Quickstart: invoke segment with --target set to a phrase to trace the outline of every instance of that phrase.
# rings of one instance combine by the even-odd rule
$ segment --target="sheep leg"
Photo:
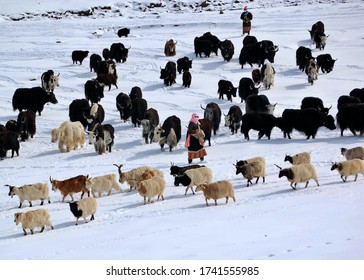
[[[40,231],[41,234],[44,230],[46,228],[44,227],[46,226],[43,226]]]
[[[40,205],[42,206],[44,203],[44,199],[41,199],[41,201]]]
[[[78,220],[79,218],[77,216],[76,220],[76,224],[74,225],[78,225]]]
[[[32,229],[30,229],[31,234],[33,235],[34,233]]]
[[[309,181],[307,181],[305,187],[306,188],[307,188]]]
[[[50,204],[51,203],[50,198],[49,196],[48,198],[48,203]]]
[[[318,180],[315,180],[317,185],[318,187],[319,185],[319,184]]]
[[[358,174],[356,174],[355,177],[354,181],[356,181],[358,176]]]
[[[343,175],[341,175],[341,179],[343,180],[344,183],[346,181]]]
[[[33,202],[29,201],[29,206],[32,207],[32,203]],[[41,203],[41,205],[42,205],[42,204]]]
[[[206,199],[205,197],[206,205],[209,206],[208,201],[207,197]]]
[[[144,196],[144,206],[146,203],[146,196]]]
[[[229,197],[227,195],[226,200],[226,205],[228,203]]]
[[[25,229],[23,228],[24,235],[27,235],[27,233]]]
[[[232,198],[234,202],[236,201],[235,196],[232,197]]]
[[[73,202],[74,201],[73,194],[71,193],[69,194],[71,198],[71,202]],[[81,198],[82,200],[82,196],[81,194]]]
[[[90,220],[90,221],[94,220],[94,214],[92,214]]]
[[[111,188],[107,194],[107,196],[111,195],[111,193],[112,189]]]
[[[296,188],[297,182],[294,187],[293,185],[293,182],[292,181],[290,185],[292,189],[296,190]]]
[[[22,204],[22,202],[20,202],[20,204],[18,208],[21,208]]]
[[[259,180],[260,177],[258,175],[256,182],[255,183],[257,184]]]
[[[217,206],[217,199],[215,199],[215,206]]]

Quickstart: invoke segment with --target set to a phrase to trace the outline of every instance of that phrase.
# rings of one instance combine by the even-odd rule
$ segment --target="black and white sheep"
[[[336,162],[332,164],[331,171],[335,170],[336,169],[341,176],[341,179],[345,182],[347,181],[347,177],[350,176],[355,176],[354,182],[355,180],[356,182],[359,173],[363,175],[364,177],[364,165],[361,159],[351,159],[342,162],[336,163]]]
[[[186,196],[188,189],[191,189],[192,193],[195,194],[193,188],[191,187],[196,186],[197,186],[204,183],[211,183],[212,181],[213,174],[212,169],[211,169],[207,167],[202,167],[194,169],[190,169],[179,175],[175,176],[174,185],[177,186],[181,184],[186,187],[185,194]]]
[[[255,157],[245,160],[237,161],[236,165],[234,165],[236,168],[236,174],[237,176],[240,172],[243,176],[243,177],[247,179],[247,187],[249,187],[249,184],[253,184],[251,180],[254,178],[257,178],[255,183],[258,183],[260,177],[264,178],[263,179],[263,183],[265,182],[266,170],[266,163],[264,158],[262,157]]]
[[[72,213],[76,218],[76,225],[78,225],[78,219],[82,217],[85,221],[87,223],[86,217],[90,216],[91,215],[90,221],[94,220],[94,216],[96,212],[97,208],[97,203],[96,199],[91,197],[86,197],[88,198],[83,198],[79,201],[71,202],[69,202],[70,210]]]
[[[304,182],[306,182],[305,188],[307,188],[310,179],[312,179],[316,182],[317,186],[319,186],[318,177],[315,168],[312,164],[300,164],[298,165],[294,165],[289,168],[284,168],[284,169],[276,165],[280,170],[278,177],[280,178],[284,176],[286,176],[289,182],[291,182],[290,186],[295,190],[296,190],[297,183]]]
[[[341,148],[341,154],[348,160],[355,159],[359,159],[364,160],[364,148],[359,146],[359,147],[350,148],[350,149],[345,148]]]
[[[298,153],[292,156],[286,155],[284,161],[287,161],[291,163],[292,165],[305,164],[311,163],[311,153],[309,152],[301,152],[303,153]]]

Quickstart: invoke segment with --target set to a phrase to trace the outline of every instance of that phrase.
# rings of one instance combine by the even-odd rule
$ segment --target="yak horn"
[[[200,105],[201,109],[206,110],[206,108],[204,109],[200,103]]]

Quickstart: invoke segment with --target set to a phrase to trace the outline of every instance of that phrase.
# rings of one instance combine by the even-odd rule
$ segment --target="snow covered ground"
[[[285,139],[278,128],[273,129],[271,140],[264,138],[258,141],[256,131],[250,131],[250,141],[246,141],[242,134],[232,135],[222,121],[217,135],[212,137],[212,145],[206,147],[208,155],[202,163],[212,168],[215,180],[228,179],[235,187],[236,203],[220,201],[217,206],[206,207],[202,193],[184,195],[184,187],[173,187],[173,179],[169,172],[171,161],[180,166],[187,164],[187,152],[184,143],[188,121],[192,113],[204,114],[200,106],[215,101],[226,115],[231,105],[239,105],[244,112],[245,106],[235,97],[232,103],[218,99],[217,84],[220,79],[229,79],[236,87],[242,77],[250,77],[252,69],[248,65],[241,69],[238,59],[242,43],[240,13],[245,3],[226,5],[223,14],[219,13],[220,7],[215,5],[212,11],[197,12],[188,5],[179,11],[172,10],[173,2],[162,1],[169,8],[155,8],[142,13],[134,1],[111,4],[113,12],[87,17],[70,15],[58,20],[34,15],[25,20],[11,21],[24,12],[62,11],[74,8],[84,8],[106,2],[105,1],[27,1],[27,6],[21,5],[22,1],[3,1],[0,20],[0,123],[4,124],[10,119],[16,119],[18,113],[12,110],[12,95],[17,88],[39,86],[41,74],[49,69],[60,72],[60,87],[55,90],[59,104],[48,104],[37,120],[37,132],[33,139],[21,143],[20,155],[13,158],[8,157],[0,162],[1,173],[0,184],[20,185],[39,182],[49,182],[49,178],[64,179],[82,174],[92,177],[108,173],[118,173],[114,164],[123,164],[125,171],[145,164],[164,172],[167,185],[164,196],[166,200],[143,205],[143,198],[135,191],[129,192],[126,184],[122,185],[124,192],[98,198],[98,209],[94,221],[76,226],[68,204],[62,203],[60,192],[51,192],[52,203],[40,207],[37,200],[30,209],[26,202],[20,211],[17,197],[11,199],[5,186],[0,189],[0,259],[5,260],[220,260],[360,260],[364,258],[364,191],[362,174],[355,183],[352,177],[344,184],[336,171],[330,171],[332,161],[344,161],[340,153],[340,147],[364,146],[362,137],[355,137],[347,130],[342,138],[338,129],[331,131],[321,127],[315,139],[306,140],[304,136],[295,131],[291,140]],[[285,108],[299,108],[302,99],[307,96],[321,97],[327,107],[332,106],[330,113],[335,116],[338,97],[364,85],[364,62],[362,55],[364,44],[363,1],[329,1],[327,5],[312,1],[302,6],[302,1],[290,1],[299,5],[288,5],[283,1],[257,1],[247,4],[254,16],[252,33],[258,40],[269,39],[279,46],[274,65],[276,71],[275,84],[270,90],[260,89],[260,94],[266,94],[272,103],[277,103],[275,116],[280,116]],[[115,144],[112,152],[100,156],[96,154],[92,145],[67,153],[58,152],[57,144],[50,141],[50,132],[68,118],[68,107],[72,100],[84,97],[84,83],[96,75],[89,70],[89,56],[81,66],[72,64],[71,51],[78,49],[100,54],[102,49],[120,41],[131,48],[127,62],[117,65],[119,89],[105,90],[105,97],[101,102],[106,112],[105,122],[113,125],[116,130]],[[129,93],[133,86],[140,86],[149,106],[158,110],[161,122],[174,113],[182,120],[182,139],[172,153],[161,152],[158,144],[143,144],[141,128],[134,128],[130,122],[121,122],[115,104],[115,98],[119,92]],[[309,150],[319,177],[319,188],[312,180],[306,190],[301,183],[296,191],[291,189],[286,178],[278,178],[278,170],[274,163],[286,168],[289,163],[282,161],[287,153],[291,155]],[[295,51],[300,46],[311,47],[314,56],[328,52],[337,60],[333,73],[321,74],[313,86],[308,84],[306,75],[297,69],[295,62]],[[223,61],[221,55],[208,58],[196,58],[193,52],[193,39],[208,31],[222,39],[229,39],[235,44],[235,55],[229,63]],[[16,226],[13,219],[14,212],[48,208],[55,229],[24,237],[20,224]],[[159,78],[160,67],[183,56],[193,57],[192,84],[189,89],[182,88],[182,76],[178,75],[176,84],[167,88]],[[267,164],[267,175],[265,183],[260,182],[248,188],[241,175],[235,175],[234,162],[255,156],[265,156]],[[319,51],[311,43],[308,31],[317,20],[323,21],[329,38],[325,50]],[[171,38],[178,41],[176,57],[164,57],[163,50],[165,41]],[[127,27],[132,30],[129,38],[120,38],[115,34],[120,27]],[[194,1],[180,1],[191,5]],[[142,7],[148,1],[140,1]]]

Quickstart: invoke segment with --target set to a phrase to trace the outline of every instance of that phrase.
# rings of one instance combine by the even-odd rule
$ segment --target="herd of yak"
[[[264,136],[270,137],[273,127],[279,127],[283,132],[284,138],[289,137],[294,129],[304,134],[308,138],[315,138],[318,129],[323,126],[332,130],[336,128],[334,117],[328,114],[330,108],[326,108],[320,98],[307,97],[302,100],[301,109],[285,109],[280,118],[273,115],[275,104],[270,104],[267,96],[258,94],[261,82],[268,90],[274,83],[275,70],[272,65],[276,53],[280,49],[270,40],[259,41],[253,36],[245,36],[239,58],[242,69],[245,64],[258,65],[259,69],[252,70],[252,78],[243,77],[236,88],[229,80],[219,80],[218,85],[219,98],[223,99],[225,94],[230,102],[238,94],[245,106],[246,111],[244,115],[239,106],[233,104],[225,118],[225,126],[228,126],[233,134],[239,129],[248,141],[250,129],[258,130],[258,140]],[[95,71],[98,77],[86,81],[84,88],[85,98],[73,100],[69,107],[70,122],[79,121],[88,132],[94,133],[94,138],[103,140],[101,136],[108,132],[113,140],[114,128],[103,124],[105,112],[99,103],[104,96],[104,87],[117,86],[117,73],[116,64],[127,62],[129,48],[120,43],[113,43],[110,48],[103,49],[102,55],[90,54],[90,71]],[[0,125],[0,159],[5,158],[8,150],[12,152],[11,156],[19,155],[19,140],[24,141],[36,133],[36,113],[40,116],[45,104],[49,102],[54,104],[58,102],[53,90],[58,86],[58,76],[51,69],[41,75],[41,87],[19,88],[15,90],[12,100],[13,110],[19,110],[18,120],[10,120],[4,125]],[[177,116],[169,116],[160,128],[158,111],[149,107],[143,96],[141,88],[134,86],[129,94],[121,93],[116,96],[116,107],[120,113],[120,118],[125,122],[130,118],[134,126],[143,126],[143,136],[146,142],[158,142],[163,150],[164,144],[168,144],[171,152],[181,137],[181,122]],[[364,122],[360,121],[364,118],[364,89],[357,89],[351,91],[349,95],[343,95],[338,100],[338,112],[336,119],[342,135],[344,130],[348,129],[355,135],[364,133]],[[313,57],[311,49],[301,46],[296,51],[296,65],[307,74],[309,83],[313,84],[320,69],[324,74],[333,71],[335,61],[330,54],[323,54]],[[234,44],[229,40],[220,41],[217,36],[208,32],[194,39],[194,55],[208,57],[213,53],[218,56],[219,49],[224,60],[229,62],[234,54]],[[192,76],[189,71],[192,67],[192,59],[183,57],[174,62],[169,60],[165,67],[160,70],[160,79],[163,79],[165,86],[172,86],[176,81],[177,72],[182,74],[183,86],[190,87]],[[216,134],[221,121],[221,110],[216,103],[210,102],[204,109],[204,117],[201,121],[209,145],[212,132]],[[323,22],[317,21],[309,31],[312,40],[321,51],[325,48],[327,38]],[[175,57],[177,41],[170,39],[165,43],[164,54],[168,57]],[[76,50],[72,52],[72,62],[81,64],[90,51]],[[118,37],[128,36],[131,29],[123,28],[118,31]],[[111,151],[110,141],[108,150]]]

